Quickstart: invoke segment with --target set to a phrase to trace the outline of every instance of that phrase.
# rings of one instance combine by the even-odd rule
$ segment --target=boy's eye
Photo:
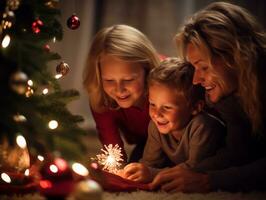
[[[112,82],[114,80],[110,79],[104,79],[105,82]]]
[[[130,82],[134,80],[135,79],[131,78],[130,79],[126,79],[123,81]]]

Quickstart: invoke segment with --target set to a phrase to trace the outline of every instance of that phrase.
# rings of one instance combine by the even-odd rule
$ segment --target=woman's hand
[[[184,169],[178,166],[175,166],[175,167],[163,170],[156,175],[152,183],[151,184],[151,188],[154,189],[159,188],[167,192],[179,192],[192,193],[194,192],[205,193],[210,191],[209,180],[209,178],[207,174],[193,172],[193,171],[186,169]]]
[[[141,163],[131,163],[127,165],[126,165],[123,170],[123,177],[127,179],[135,181],[141,183],[147,183],[152,181],[152,175],[148,167],[145,165]]]

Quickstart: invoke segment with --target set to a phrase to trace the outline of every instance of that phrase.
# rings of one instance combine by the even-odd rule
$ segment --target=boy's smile
[[[184,95],[175,91],[175,88],[172,88],[164,84],[159,83],[155,82],[149,86],[149,103],[150,101],[149,109],[149,113],[151,118],[156,125],[160,133],[165,134],[171,133],[182,130],[187,124],[191,118],[193,109],[189,106],[187,101]]]

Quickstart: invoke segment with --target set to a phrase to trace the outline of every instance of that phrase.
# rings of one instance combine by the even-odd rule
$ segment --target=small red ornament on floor
[[[73,14],[72,16],[68,18],[67,23],[68,28],[72,29],[73,30],[77,29],[77,27],[78,29],[80,25],[80,21],[76,14]]]
[[[53,161],[47,162],[44,164],[40,171],[42,178],[39,184],[39,189],[40,193],[48,199],[58,199],[56,200],[64,199],[69,196],[69,195],[73,190],[75,183],[73,179],[73,175],[72,172],[67,163],[64,159],[60,158],[55,158]]]

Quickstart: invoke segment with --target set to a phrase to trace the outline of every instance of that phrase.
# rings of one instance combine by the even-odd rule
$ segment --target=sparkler
[[[114,147],[112,144],[107,145],[104,145],[104,149],[102,149],[100,150],[104,153],[96,155],[96,158],[92,158],[92,160],[96,160],[98,163],[99,164],[103,166],[103,168],[101,169],[108,171],[108,172],[116,174],[122,164],[124,160],[123,161],[121,150],[122,150],[117,143]]]

